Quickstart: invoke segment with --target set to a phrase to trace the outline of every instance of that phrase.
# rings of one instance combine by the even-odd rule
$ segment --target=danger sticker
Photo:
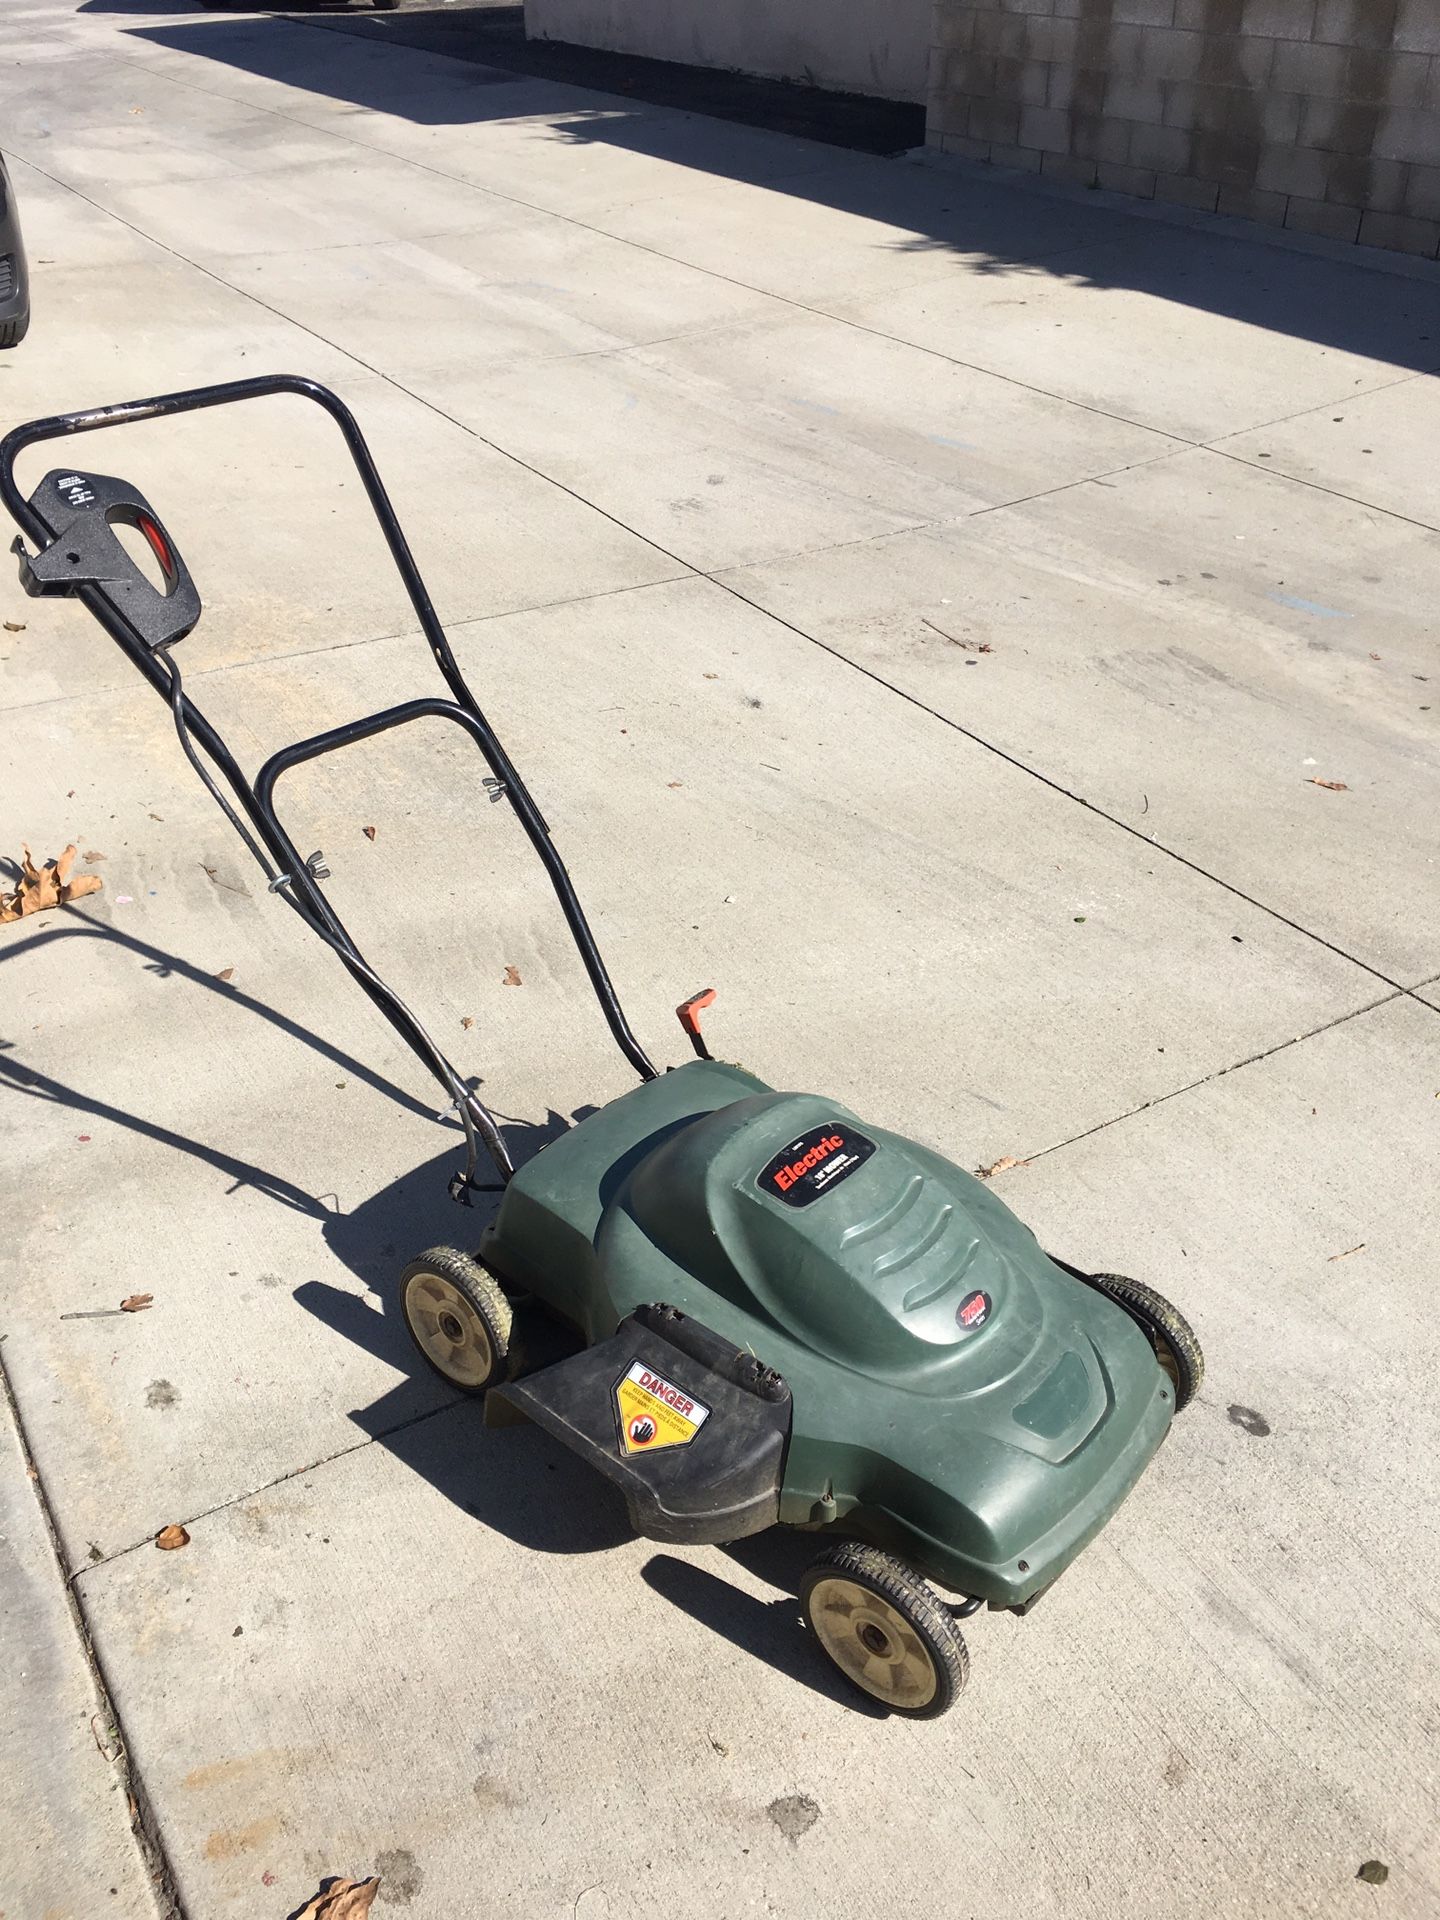
[[[667,1447],[686,1445],[693,1440],[709,1415],[710,1409],[692,1398],[682,1389],[636,1360],[615,1388],[622,1451],[628,1454],[651,1452]]]

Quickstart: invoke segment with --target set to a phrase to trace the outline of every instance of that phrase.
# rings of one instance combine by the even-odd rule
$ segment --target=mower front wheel
[[[465,1393],[478,1395],[508,1376],[514,1311],[494,1277],[474,1259],[456,1249],[437,1246],[407,1264],[401,1277],[401,1307],[406,1326],[422,1357],[452,1386]]]
[[[1185,1408],[1198,1392],[1204,1376],[1204,1355],[1193,1329],[1176,1307],[1153,1289],[1126,1276],[1111,1274],[1086,1275],[1089,1283],[1128,1312],[1148,1336],[1162,1371],[1168,1375],[1174,1388],[1174,1408],[1177,1413]]]
[[[824,1552],[801,1579],[800,1599],[805,1622],[829,1658],[851,1682],[895,1713],[913,1718],[934,1718],[948,1710],[969,1679],[969,1654],[953,1617],[927,1582],[899,1559],[872,1547],[848,1540]]]

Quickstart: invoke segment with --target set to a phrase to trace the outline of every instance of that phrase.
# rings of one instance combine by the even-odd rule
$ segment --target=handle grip
[[[140,492],[118,477],[58,468],[47,474],[27,503],[50,540],[32,557],[18,538],[14,544],[23,588],[31,596],[72,595],[82,586],[90,587],[125,620],[146,648],[153,652],[184,637],[195,627],[202,610],[197,588],[171,537]],[[135,527],[148,543],[161,569],[164,588],[157,588],[132,559],[114,530],[118,524]]]

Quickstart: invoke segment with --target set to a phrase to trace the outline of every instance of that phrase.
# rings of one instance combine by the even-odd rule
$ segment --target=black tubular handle
[[[17,456],[37,443],[247,400],[291,393],[323,407],[339,427],[439,671],[454,700],[419,699],[282,749],[270,758],[253,787],[214,727],[182,689],[167,643],[155,644],[101,586],[81,581],[75,595],[175,711],[183,744],[188,730],[232,789],[265,852],[250,844],[264,867],[267,852],[303,913],[424,1063],[452,1093],[459,1079],[399,998],[368,968],[317,881],[278,820],[271,800],[276,779],[288,766],[418,717],[431,716],[452,719],[469,731],[494,771],[500,796],[509,801],[546,870],[610,1030],[625,1057],[643,1080],[657,1072],[628,1025],[571,882],[541,814],[463,678],[358,423],[337,395],[312,380],[292,375],[266,375],[44,418],[15,428],[0,440],[0,499],[21,529],[43,551],[53,540],[51,529],[17,486],[14,469]],[[504,1178],[509,1170],[499,1137],[487,1141]]]

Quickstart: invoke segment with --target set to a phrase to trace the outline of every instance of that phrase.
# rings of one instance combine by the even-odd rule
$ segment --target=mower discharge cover
[[[1174,1398],[1147,1336],[1122,1308],[1053,1263],[994,1192],[933,1152],[861,1121],[820,1096],[774,1092],[739,1067],[696,1060],[615,1100],[543,1150],[512,1179],[480,1254],[507,1287],[532,1293],[604,1352],[560,1363],[594,1400],[566,1416],[584,1436],[579,1449],[619,1479],[629,1459],[613,1405],[616,1386],[634,1363],[691,1392],[681,1361],[662,1359],[629,1315],[660,1300],[782,1377],[794,1400],[777,1517],[792,1526],[832,1523],[905,1557],[944,1586],[1006,1606],[1023,1606],[1062,1571],[1118,1507],[1169,1430]],[[708,1451],[734,1413],[700,1390],[691,1395],[710,1408],[685,1468],[700,1480]],[[715,1532],[687,1537],[727,1538],[729,1495],[716,1488]],[[504,1390],[519,1407],[524,1384]]]

